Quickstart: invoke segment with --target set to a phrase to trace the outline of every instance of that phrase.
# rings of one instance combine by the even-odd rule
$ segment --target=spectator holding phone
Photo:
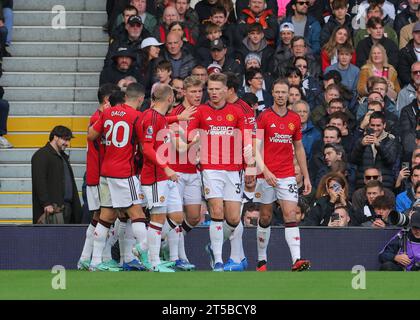
[[[361,225],[365,227],[380,228],[384,228],[390,226],[388,219],[390,212],[394,209],[392,201],[385,196],[381,195],[376,197],[372,204],[373,209],[374,211],[374,215],[370,216],[368,221],[367,221]]]
[[[399,212],[404,212],[412,207],[413,203],[415,202],[417,198],[416,194],[415,187],[420,181],[420,165],[414,166],[411,171],[411,175],[409,168],[406,168],[406,163],[400,172],[397,181],[402,177],[406,178],[407,172],[409,173],[410,181],[412,183],[406,183],[406,190],[398,194],[396,198],[396,210]]]
[[[348,227],[350,222],[350,216],[347,207],[343,206],[338,206],[337,208],[336,206],[334,213],[331,215],[330,220],[328,224],[328,227]]]
[[[341,173],[335,172],[331,172],[323,177],[320,182],[315,196],[317,200],[307,216],[305,217],[304,226],[328,226],[332,215],[337,207],[346,207],[351,208],[351,204],[348,200],[348,184],[345,178]]]
[[[385,115],[381,112],[373,112],[369,119],[369,125],[366,129],[363,137],[360,137],[355,144],[354,148],[351,155],[350,161],[358,166],[356,177],[356,188],[361,188],[364,184],[364,179],[363,175],[366,168],[371,167],[376,167],[381,170],[383,178],[383,183],[385,187],[390,188],[394,186],[395,179],[394,178],[393,167],[399,156],[399,145],[394,136],[386,131],[386,122]]]

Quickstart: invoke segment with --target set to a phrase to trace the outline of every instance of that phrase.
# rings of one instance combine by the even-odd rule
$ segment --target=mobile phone
[[[402,162],[402,169],[406,168],[409,169],[409,162]]]
[[[372,128],[368,127],[366,130],[366,135],[374,135],[374,130]]]
[[[335,212],[331,215],[331,222],[335,221],[340,220],[340,216],[339,213]]]
[[[335,182],[334,184],[333,182],[333,188],[334,192],[338,192],[341,191],[341,185],[339,183]]]

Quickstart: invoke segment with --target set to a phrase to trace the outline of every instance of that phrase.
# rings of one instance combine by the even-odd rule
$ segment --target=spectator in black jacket
[[[363,176],[364,170],[368,167],[376,166],[382,171],[384,187],[393,188],[395,177],[393,170],[393,166],[399,158],[399,144],[394,136],[385,131],[386,127],[386,122],[385,115],[381,112],[375,112],[370,115],[369,126],[363,137],[359,138],[355,144],[351,157],[351,162],[357,165],[357,179],[356,188],[362,187],[364,183]]]
[[[351,17],[348,13],[348,0],[334,0],[331,5],[332,7],[332,14],[329,19],[322,28],[320,36],[320,42],[321,48],[327,43],[336,28],[340,26],[345,26],[348,30],[352,31],[353,29],[351,23]],[[354,36],[351,33],[350,37]]]
[[[122,79],[128,76],[133,76],[139,83],[143,84],[143,79],[140,74],[139,70],[135,63],[136,56],[131,49],[125,47],[121,47],[112,55],[111,60],[114,62],[109,65],[105,66],[100,75],[99,85],[101,86],[106,83],[110,83],[117,84]]]
[[[302,225],[307,226],[326,226],[330,223],[332,214],[335,212],[335,208],[343,206],[349,209],[352,207],[348,199],[348,184],[345,178],[341,173],[331,172],[324,176],[318,186],[316,194],[316,200],[308,215],[306,216]]]
[[[399,38],[400,34],[400,30],[405,26],[411,23],[417,22],[417,18],[416,13],[418,9],[419,4],[418,4],[417,0],[407,0],[407,7],[398,14],[397,14],[395,19],[394,22],[394,28]]]
[[[420,86],[418,86],[416,90],[416,98],[408,105],[404,107],[401,111],[399,125],[402,145],[403,151],[403,159],[409,159],[412,153],[416,147],[416,133],[420,117],[419,106],[420,108]]]
[[[111,34],[110,37],[112,40],[110,41],[114,41],[119,39],[125,37],[126,33],[127,33],[126,29],[126,25],[130,16],[137,15],[138,15],[138,11],[134,6],[130,5],[129,5],[124,8],[124,9],[122,13],[122,17],[123,21],[119,24],[114,26],[112,30],[110,30]]]
[[[404,86],[410,83],[411,77],[410,73],[411,67],[413,63],[418,61],[417,57],[416,52],[420,51],[420,22],[417,22],[413,29],[413,39],[409,41],[405,47],[399,51],[399,56],[398,75],[401,82],[403,87]]]
[[[368,20],[367,25],[366,25],[369,33],[369,37],[365,38],[358,43],[356,51],[357,55],[356,58],[356,64],[360,69],[367,61],[373,44],[378,43],[382,45],[385,49],[388,57],[388,62],[394,66],[396,69],[398,65],[398,47],[393,41],[389,39],[384,36],[384,21],[377,17],[373,17]]]
[[[241,66],[233,59],[226,56],[227,52],[227,48],[222,39],[222,38],[215,40],[211,42],[210,46],[210,50],[213,61],[213,63],[216,63],[222,67],[222,72],[228,72],[226,71],[232,72],[241,76],[243,75],[243,70]]]

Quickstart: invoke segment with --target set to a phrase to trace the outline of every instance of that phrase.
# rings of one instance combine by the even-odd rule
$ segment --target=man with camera
[[[351,155],[351,162],[358,165],[356,183],[356,187],[359,188],[364,185],[364,170],[368,167],[376,167],[381,170],[383,178],[384,187],[391,188],[394,186],[394,178],[393,167],[398,158],[399,150],[398,142],[393,135],[385,131],[386,127],[386,119],[384,113],[375,111],[371,115],[369,121],[369,125],[365,132],[364,136],[358,139]]]
[[[381,262],[380,271],[416,271],[420,270],[420,212],[419,207],[415,207],[404,219],[409,228],[408,230],[402,230],[390,240],[379,254],[379,261]]]
[[[380,228],[385,228],[391,225],[389,216],[394,212],[393,209],[394,208],[392,200],[387,197],[383,195],[378,195],[373,201],[371,206],[373,209],[373,214],[367,217],[367,221],[361,225],[365,227]]]

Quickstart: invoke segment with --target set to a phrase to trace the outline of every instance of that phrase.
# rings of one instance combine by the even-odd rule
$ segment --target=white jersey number
[[[109,127],[109,128],[106,133],[105,139],[106,141],[106,146],[114,145],[116,147],[121,148],[126,146],[127,144],[129,139],[130,129],[129,125],[124,121],[120,121],[115,124],[110,120],[106,120],[104,124],[105,128]],[[123,136],[121,141],[118,141],[117,138],[118,130],[121,128],[123,131]],[[110,137],[111,135],[111,139],[109,139]]]

